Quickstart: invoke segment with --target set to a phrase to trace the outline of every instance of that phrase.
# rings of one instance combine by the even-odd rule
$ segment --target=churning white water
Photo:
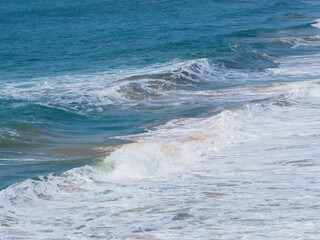
[[[176,119],[145,134],[128,136],[134,143],[125,145],[111,153],[104,161],[92,166],[87,166],[70,170],[60,175],[43,177],[36,180],[31,179],[15,184],[0,192],[0,239],[294,239],[320,239],[320,221],[319,217],[320,205],[320,116],[320,82],[310,81],[237,89],[242,98],[254,98],[254,96],[270,96],[270,100],[260,103],[252,103],[233,111],[223,111],[219,114],[211,117],[196,119]],[[233,94],[226,90],[217,92],[211,91],[200,93],[204,95],[225,98]]]

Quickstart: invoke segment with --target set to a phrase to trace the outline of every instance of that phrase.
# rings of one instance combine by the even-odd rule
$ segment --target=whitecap
[[[311,25],[312,26],[316,28],[319,28],[320,30],[320,19],[316,19],[316,21],[315,19]]]

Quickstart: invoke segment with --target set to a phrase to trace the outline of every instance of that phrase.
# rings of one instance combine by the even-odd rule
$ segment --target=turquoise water
[[[119,1],[60,1],[32,2],[9,1],[1,3],[1,36],[0,40],[1,64],[0,85],[1,89],[0,102],[1,159],[0,186],[2,188],[25,178],[62,170],[100,158],[103,154],[94,151],[83,157],[81,149],[105,146],[109,144],[109,137],[136,133],[144,131],[143,125],[161,119],[169,119],[181,117],[197,117],[216,108],[235,108],[236,104],[188,100],[185,104],[173,104],[175,91],[183,90],[192,92],[203,89],[219,89],[292,79],[277,76],[263,77],[255,77],[268,68],[277,66],[274,60],[282,56],[306,54],[319,51],[319,45],[316,39],[314,45],[293,49],[292,43],[281,42],[282,38],[300,38],[316,35],[319,31],[311,26],[312,21],[318,17],[319,7],[316,1]],[[212,72],[204,72],[205,81],[195,74],[190,74],[179,68],[173,70],[182,76],[174,76],[170,71],[157,75],[144,76],[144,71],[154,65],[173,65],[173,61],[181,62],[207,58]],[[135,96],[111,102],[112,93],[95,93],[107,86],[121,84],[125,78],[135,75],[126,92]],[[139,86],[139,81],[147,78],[168,80],[169,96],[164,100],[162,83],[154,84],[161,96],[149,96],[148,89]],[[252,77],[243,79],[241,75],[251,72]],[[197,69],[202,67],[200,63],[190,67]]]
[[[309,109],[318,107],[318,99],[312,101],[305,95],[290,99],[294,90],[317,89],[320,72],[320,3],[316,0],[225,0],[201,1],[147,0],[24,1],[2,1],[0,8],[0,187],[2,193],[18,186],[15,194],[21,194],[19,185],[34,180],[50,186],[55,184],[55,178],[61,178],[70,171],[89,168],[100,169],[117,172],[117,160],[107,160],[107,166],[101,167],[111,153],[125,161],[138,152],[145,153],[145,159],[149,159],[149,151],[161,155],[164,150],[153,146],[117,154],[118,150],[132,142],[140,141],[140,134],[146,133],[162,139],[171,139],[163,147],[171,153],[169,145],[179,139],[181,129],[200,129],[206,125],[183,124],[183,128],[174,121],[201,121],[205,119],[215,119],[229,111],[236,111],[247,107],[266,120],[279,110],[273,110],[268,114],[250,109],[255,104],[288,107],[282,114],[284,119],[282,123],[267,124],[261,129],[273,129],[293,122],[292,134],[300,125],[294,120],[303,117],[303,106]],[[129,172],[136,167],[129,164],[128,173],[121,168],[124,176],[159,176],[154,172]],[[153,235],[149,238],[189,239],[192,235]],[[226,145],[219,140],[204,144],[204,149]],[[203,138],[191,134],[187,139],[194,141]],[[76,233],[70,237],[62,234],[59,239],[75,239]],[[135,238],[119,233],[115,238]],[[318,160],[319,152],[314,152],[310,158]],[[286,112],[292,111],[302,115],[287,116]],[[195,152],[191,152],[178,159],[189,158]],[[188,219],[188,215],[178,215],[176,219]],[[22,224],[23,219],[16,218],[16,226]],[[81,181],[72,173],[72,181]],[[239,233],[228,237],[240,239]],[[300,103],[296,109],[289,109],[292,105]],[[259,120],[253,121],[259,130]],[[59,229],[60,233],[68,232],[68,229]],[[318,97],[317,93],[311,92],[311,97]],[[310,115],[310,122],[316,121],[314,117]],[[43,234],[46,240],[53,236]],[[279,141],[276,136],[269,141]],[[312,142],[315,150],[319,144]],[[116,221],[112,229],[117,230]],[[140,183],[150,187],[147,182]],[[261,133],[264,137],[270,133]]]

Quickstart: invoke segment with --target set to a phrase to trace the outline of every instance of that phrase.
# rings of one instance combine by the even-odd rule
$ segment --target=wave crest
[[[316,28],[320,29],[320,19],[316,19],[316,21],[315,19],[311,25],[312,26]]]

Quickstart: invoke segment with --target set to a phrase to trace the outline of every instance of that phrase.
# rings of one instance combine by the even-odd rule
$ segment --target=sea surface
[[[247,239],[320,240],[320,0],[52,0],[1,0],[0,9],[0,240],[36,240],[139,239],[203,239],[236,240]]]

